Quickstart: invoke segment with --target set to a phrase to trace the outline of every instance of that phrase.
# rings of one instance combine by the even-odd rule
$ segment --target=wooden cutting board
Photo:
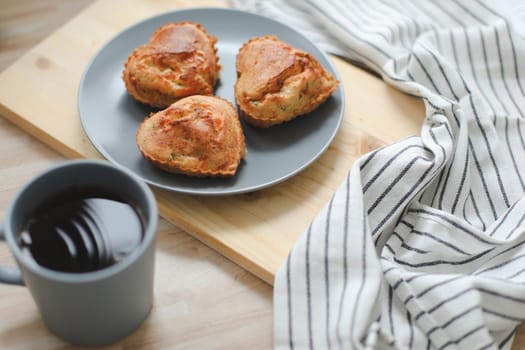
[[[398,92],[373,75],[336,57],[331,57],[342,79],[345,89],[346,110],[341,128],[332,144],[323,155],[303,172],[281,184],[249,194],[218,197],[196,197],[154,189],[161,214],[165,218],[269,283],[273,283],[274,275],[297,240],[342,182],[354,162],[359,156],[385,144],[419,133],[424,113],[421,101]],[[83,132],[77,109],[77,92],[81,76],[88,62],[103,44],[120,31],[137,21],[160,13],[185,7],[226,6],[222,1],[198,1],[98,0],[0,74],[0,114],[67,157],[74,158],[101,158]]]

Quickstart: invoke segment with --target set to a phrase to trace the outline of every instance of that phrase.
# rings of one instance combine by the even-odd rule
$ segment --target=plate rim
[[[84,69],[81,76],[77,90],[77,110],[81,125],[92,146],[108,161],[116,166],[124,168],[132,172],[137,178],[154,187],[176,193],[197,196],[223,196],[243,194],[253,192],[277,185],[297,175],[313,164],[328,148],[333,142],[341,127],[344,118],[345,106],[346,105],[343,82],[339,73],[334,64],[326,52],[306,36],[292,27],[282,21],[259,14],[239,9],[223,7],[186,7],[184,8],[161,12],[155,15],[149,16],[128,25],[114,34],[101,45],[91,57]],[[108,153],[100,143],[95,140],[89,132],[81,112],[81,101],[85,87],[85,82],[89,73],[96,61],[102,53],[123,35],[134,28],[142,26],[147,22],[155,20],[162,17],[167,17],[173,14],[182,14],[185,12],[223,12],[236,13],[246,16],[252,16],[269,22],[273,22],[279,24],[300,37],[316,49],[321,56],[326,60],[333,75],[339,83],[337,89],[340,90],[341,97],[337,113],[337,122],[335,127],[322,147],[306,162],[292,171],[287,173],[272,180],[256,185],[235,189],[220,189],[216,191],[206,190],[185,189],[182,187],[174,187],[153,181],[118,161]]]

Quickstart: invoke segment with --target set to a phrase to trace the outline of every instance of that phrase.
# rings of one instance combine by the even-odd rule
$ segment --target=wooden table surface
[[[159,224],[154,307],[150,316],[140,328],[127,338],[106,348],[203,349],[270,349],[272,345],[272,287],[168,222],[162,219]],[[61,25],[92,2],[88,0],[0,0],[0,72]],[[4,215],[9,202],[20,186],[41,171],[65,158],[0,117],[0,215]],[[55,337],[46,329],[26,288],[22,287],[0,285],[0,349],[63,349],[76,348]],[[525,325],[518,329],[512,349],[525,349]],[[5,244],[0,242],[0,264],[13,264],[13,260]]]
[[[146,322],[131,336],[107,348],[174,349],[270,349],[272,345],[272,287],[168,222],[161,218],[158,231],[154,308]],[[0,0],[0,67],[1,71],[91,2],[90,0]],[[10,200],[22,184],[41,171],[65,158],[0,117],[0,218],[4,215]],[[75,349],[51,334],[40,319],[37,309],[25,287],[0,285],[0,349]],[[0,242],[0,264],[14,263],[5,243]]]

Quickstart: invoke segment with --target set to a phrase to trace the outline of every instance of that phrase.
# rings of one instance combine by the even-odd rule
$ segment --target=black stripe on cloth
[[[386,58],[391,58],[390,54],[378,45],[374,43],[364,39],[356,34],[356,33],[348,29],[348,26],[340,22],[338,18],[331,16],[326,10],[328,4],[334,4],[334,1],[327,1],[324,7],[319,6],[317,2],[308,0],[304,2],[306,2],[312,7],[316,9],[318,13],[322,14],[325,17],[330,19],[339,29],[347,34],[353,38],[364,43],[374,49],[378,53],[382,54]]]
[[[462,32],[464,37],[467,56],[469,63],[468,65],[470,68],[474,82],[473,84],[475,85],[485,101],[486,101],[494,116],[494,118],[496,114],[496,110],[492,103],[490,98],[486,94],[484,90],[483,86],[479,81],[477,71],[474,67],[478,67],[474,63],[472,52],[472,46],[471,41],[467,32],[467,28],[463,27]],[[455,43],[454,46],[455,48]]]
[[[354,32],[350,31],[341,23],[320,7],[312,1],[306,1],[312,8],[321,13],[324,17],[329,18],[332,24],[336,24],[343,31],[351,37],[363,44],[367,45],[374,50],[379,53],[384,57],[394,62],[395,64],[395,58],[380,47],[376,45],[372,42],[358,35]],[[362,62],[366,64],[367,66],[383,76],[395,81],[411,84],[413,81],[408,81],[402,78],[387,73],[380,64],[370,59],[366,56],[352,49],[352,54],[359,56]],[[413,92],[407,90],[405,92],[413,94]],[[421,97],[420,93],[417,95]]]
[[[392,338],[395,338],[394,322],[393,317],[393,291],[392,287],[389,287],[388,290],[388,313],[390,328],[390,332],[392,336]]]
[[[360,165],[360,170],[362,173],[372,159],[373,160],[380,152],[384,152],[389,150],[395,145],[389,145],[387,146],[380,147],[372,151],[366,155],[362,158],[360,158],[361,160],[359,167]],[[401,143],[405,141],[408,142],[412,140],[413,139],[418,140],[419,138],[415,136],[410,136],[399,142]],[[423,145],[419,145],[419,147],[421,147],[426,151],[430,153],[431,153],[430,149],[429,149]]]
[[[508,201],[505,189],[504,189],[500,174],[493,155],[491,149],[485,130],[483,129],[475,106],[473,100],[472,93],[468,87],[465,81],[460,77],[469,96],[470,103],[475,116],[476,121],[479,128],[484,138],[486,144],[489,157],[493,163],[494,169],[503,198],[508,207]],[[497,219],[497,215],[494,203],[490,195],[490,192],[480,164],[474,148],[472,144],[472,141],[469,137],[469,147],[471,152],[473,156],[474,162],[478,171],[483,187],[491,208],[495,220]],[[431,83],[436,90],[436,92],[440,93],[440,91],[422,64],[422,63],[419,59],[418,61],[426,74]],[[436,65],[441,66],[440,62],[438,60]]]
[[[411,27],[407,25],[407,42],[406,47],[410,47],[414,41],[424,29],[419,26],[418,22],[413,19],[413,17],[406,14],[410,9],[397,1],[390,2],[388,5],[385,4],[384,0],[380,0],[385,6],[390,6],[396,10],[396,14],[402,17],[407,23],[411,23],[413,26],[413,33],[410,32]]]
[[[470,151],[472,155],[474,162],[476,168],[481,181],[483,189],[489,204],[494,220],[497,220],[498,215],[497,214],[494,202],[490,194],[489,187],[487,181],[483,175],[483,170],[481,166],[471,139],[469,138],[468,142]],[[479,209],[476,208],[477,213],[479,213]],[[471,195],[472,200],[474,195]],[[477,215],[481,218],[480,214]],[[485,224],[482,226],[485,227]]]
[[[470,256],[474,255],[472,254],[467,252],[455,245],[428,232],[426,232],[418,230],[413,229],[410,233],[414,234],[427,237],[434,241],[439,243],[463,255]]]
[[[431,334],[438,330],[443,330],[459,319],[472,312],[477,310],[481,310],[479,305],[475,305],[466,309],[452,317],[444,323],[438,326],[436,326],[432,328],[426,332],[427,337],[430,338]]]
[[[363,26],[364,30],[371,31],[371,27],[375,24],[381,23],[379,22],[371,21],[367,15],[377,15],[378,13],[377,11],[371,12],[365,7],[360,5],[360,1],[354,1],[350,2],[342,2],[342,5],[346,7],[346,10],[340,12],[347,17],[351,17],[348,14],[349,11],[353,16],[358,17],[359,14],[366,14],[363,16],[359,16],[359,19],[369,27]],[[383,24],[379,26],[385,28],[390,34],[390,38],[385,35],[382,31],[378,30],[374,30],[373,32],[382,37],[385,42],[389,42],[393,41],[394,36],[394,32],[389,26],[383,23]],[[354,10],[349,6],[355,6]]]
[[[402,155],[408,150],[414,148],[419,148],[427,152],[431,151],[427,148],[420,145],[408,145],[403,148],[391,157],[385,162],[384,162],[382,167],[364,184],[363,189],[364,194],[368,189],[384,172],[396,159]],[[432,159],[428,158],[420,157],[425,160],[430,161]]]
[[[506,91],[509,97],[516,109],[520,114],[523,118],[525,116],[523,112],[519,106],[516,102],[508,86],[507,81],[505,78],[505,73],[502,55],[500,42],[499,35],[496,29],[497,28],[493,28],[496,41],[496,42],[498,57],[500,64],[500,69],[501,79],[503,82]]]
[[[485,329],[487,327],[484,325],[480,325],[470,330],[465,333],[460,337],[453,340],[451,340],[445,343],[440,347],[437,349],[441,350],[446,348],[450,346],[451,345],[456,345],[460,343],[467,338],[471,336],[481,330]],[[493,342],[489,342],[490,346],[493,346],[494,344]],[[483,348],[487,347],[486,346],[486,345],[482,347]]]
[[[439,112],[438,113],[443,115],[447,115],[444,108],[436,106],[430,99],[423,97],[422,97],[424,102],[425,102],[435,110],[435,112]],[[433,112],[432,114],[434,114]],[[456,120],[457,122],[457,119]]]
[[[393,260],[397,263],[402,265],[409,266],[413,268],[426,267],[430,266],[445,265],[464,265],[474,261],[487,254],[494,250],[494,247],[493,247],[471,257],[466,259],[460,260],[447,260],[437,259],[418,263],[414,263],[407,261],[402,260],[394,256]]]
[[[442,153],[442,157],[443,161],[442,163],[444,163],[447,158],[445,149],[442,144],[438,141],[433,129],[429,129],[429,133],[431,136],[434,143],[438,145]],[[435,193],[437,193],[443,179],[443,177],[444,171],[441,171],[439,176],[438,181],[437,187]],[[444,124],[452,143],[453,143],[454,139],[452,135],[452,133],[448,124]],[[452,156],[452,158],[449,163],[449,168],[451,167],[455,158],[455,152]],[[442,193],[444,192],[444,188],[441,192]],[[441,209],[441,204],[439,206]],[[433,202],[434,198],[432,201]]]
[[[412,349],[414,340],[414,328],[413,330],[414,325],[413,324],[411,315],[409,311],[407,310],[406,316],[408,324],[409,330],[409,334],[408,349]]]
[[[330,309],[330,289],[329,266],[329,249],[330,227],[330,222],[332,210],[333,205],[334,197],[332,197],[328,205],[326,217],[325,230],[325,257],[324,261],[325,269],[324,273],[325,281],[325,288],[326,298],[325,302],[326,312],[326,340],[328,349],[331,349],[330,328],[331,324]]]
[[[337,12],[343,16],[347,20],[351,23],[352,28],[359,28],[363,31],[367,33],[372,33],[376,35],[381,36],[386,43],[392,42],[393,37],[389,38],[382,33],[376,28],[373,27],[374,23],[369,21],[367,17],[357,15],[361,13],[361,11],[351,10],[346,2],[331,1],[331,5],[337,8]],[[355,20],[359,20],[363,23],[359,23]],[[392,37],[394,33],[390,30]],[[367,27],[365,23],[369,25]],[[333,15],[331,18],[334,19]]]
[[[477,21],[483,25],[488,25],[488,23],[481,18],[458,1],[452,0],[452,1],[466,13],[468,14]]]
[[[392,289],[395,290],[400,286],[398,285],[401,285],[404,281],[401,277],[396,283],[392,284],[391,285]]]
[[[517,329],[512,329],[512,331],[499,343],[498,347],[501,349],[514,337],[516,330]]]
[[[473,190],[469,190],[469,194],[470,204],[471,202],[474,209],[474,213],[475,212],[477,217],[480,222],[482,227],[481,228],[484,232],[485,230],[487,225],[486,224],[477,205],[475,198],[474,200],[474,195],[472,191]],[[464,217],[466,218],[468,217],[464,212]]]
[[[371,14],[377,14],[381,13],[383,15],[381,18],[377,18],[380,23],[390,23],[394,24],[394,29],[388,26],[387,26],[389,30],[394,33],[392,36],[394,39],[397,33],[398,42],[402,47],[407,48],[411,45],[412,39],[411,41],[412,36],[409,32],[408,26],[404,27],[407,21],[407,17],[402,13],[396,10],[394,11],[393,7],[389,7],[380,2],[373,4],[378,6],[375,6],[368,11]],[[370,5],[370,1],[362,1],[366,5]],[[405,30],[406,28],[406,35],[404,35]],[[396,41],[394,40],[391,42],[396,43]],[[357,0],[356,3],[360,3]]]
[[[450,176],[450,172],[454,169],[454,163],[456,159],[456,152],[453,152],[450,160],[446,167],[440,174],[434,195],[434,196],[431,202],[433,207],[435,206],[434,201],[437,194],[439,193],[438,198],[437,209],[443,209],[444,194],[449,187]],[[459,197],[461,193],[460,191],[456,191]]]
[[[410,246],[403,242],[401,245],[401,247],[407,250],[408,250],[421,254],[427,254],[430,252],[414,247]]]
[[[390,243],[385,243],[385,248],[387,248],[392,255],[395,255],[396,253],[393,248],[388,244]]]
[[[375,158],[379,151],[383,149],[385,147],[381,147],[377,149],[366,155],[363,161],[361,162],[360,163],[360,169],[362,172],[364,168],[368,165],[371,160]]]
[[[406,212],[413,213],[424,214],[433,217],[438,218],[451,225],[459,229],[470,236],[481,242],[493,245],[498,244],[491,240],[484,239],[477,234],[473,232],[456,221],[446,216],[440,212],[435,212],[427,209],[421,208],[409,208]]]
[[[456,18],[456,13],[447,9],[446,7],[439,6],[439,2],[428,2],[428,4],[432,4],[433,5],[444,13],[445,13],[446,17],[443,18],[452,19],[457,24],[461,26],[465,25],[457,16]],[[433,14],[434,16],[435,19],[435,14]],[[443,17],[439,17],[437,18],[441,18]]]
[[[476,122],[486,144],[487,152],[492,163],[499,187],[506,205],[509,206],[509,201],[501,177],[498,166],[497,165],[485,130],[482,126],[478,112],[474,102],[472,93],[463,78],[460,76],[463,85],[468,94],[471,107],[475,117]],[[436,92],[442,94],[434,82],[432,78],[415,52],[412,52],[432,86],[433,86]],[[494,218],[495,220],[497,217],[496,211],[493,203],[488,191],[488,187],[485,185],[488,198],[493,210]],[[486,180],[485,181],[479,164],[477,167],[484,184],[485,184]],[[435,61],[443,74],[445,74],[440,61]],[[480,34],[483,42],[483,35],[480,29]],[[486,66],[488,67],[488,62],[486,62]],[[445,75],[445,78],[448,82],[448,79]],[[468,143],[471,143],[470,138]],[[471,147],[471,148],[474,153],[473,147]],[[476,160],[475,154],[473,154]]]
[[[484,3],[478,0],[476,0],[477,3],[495,16],[497,17],[505,23],[505,28],[507,32],[512,53],[513,63],[514,61],[514,67],[515,77],[522,95],[525,98],[525,93],[521,84],[521,80],[519,76],[519,71],[517,61],[518,63],[514,41],[512,38],[512,33],[510,30],[510,25],[505,17],[503,17],[498,13]]]
[[[473,291],[477,290],[474,288],[470,287],[453,295],[442,300],[438,303],[432,307],[427,310],[422,311],[418,314],[415,316],[415,320],[417,320],[421,317],[426,314],[431,314],[438,309],[447,303],[452,301],[472,291]]]
[[[524,139],[521,125],[520,126],[521,120],[519,119],[515,122],[517,122],[517,130],[519,131],[518,133],[518,137],[519,135],[521,145],[523,150],[525,151],[525,141]]]
[[[507,299],[505,300],[512,301],[517,303],[521,303],[525,304],[525,298],[520,298],[506,294],[503,294],[500,292],[488,289],[484,287],[477,287],[476,289],[481,292],[484,293],[497,297]]]
[[[508,276],[505,276],[506,281],[507,280],[511,280],[514,279],[520,275],[524,272],[525,272],[525,268],[523,268],[519,270],[513,274]]]
[[[460,66],[458,55],[458,49],[455,37],[455,32],[451,30],[449,33],[450,45],[451,43],[453,57],[456,68],[459,70],[459,64]]]
[[[514,316],[491,310],[487,308],[482,308],[482,311],[488,314],[507,320],[515,322],[521,322],[525,320],[525,318],[524,317]]]
[[[430,202],[433,207],[437,195],[440,193],[439,197],[438,208],[442,210],[443,195],[447,184],[449,179],[449,175],[454,163],[456,157],[456,152],[452,152],[452,156],[450,160],[443,171],[440,172],[436,186],[431,201]],[[441,149],[443,154],[443,158],[445,159],[445,153],[444,148],[438,141],[435,136],[433,132],[431,132],[432,137],[434,142],[439,145]],[[454,142],[454,138],[448,124],[445,124],[445,126],[451,139],[452,145]],[[441,188],[443,189],[440,192],[439,189]]]
[[[503,184],[500,174],[493,155],[490,151],[490,148],[486,134],[483,128],[479,125],[481,131],[488,149],[489,149],[489,156],[493,165],[495,169],[499,186],[503,196],[503,198],[507,207],[510,206],[508,198],[505,190]],[[493,90],[505,111],[506,113],[507,110],[502,102],[500,97],[496,94],[496,90],[493,86],[492,82],[492,78],[490,76],[490,71],[488,68],[488,62],[486,62],[487,67],[487,71],[489,75],[489,82]],[[481,41],[484,53],[485,56],[486,54],[485,42],[483,34],[481,30],[478,31],[481,37]],[[472,94],[471,96],[471,104],[476,117],[476,122],[477,120],[479,124],[479,118],[472,99]],[[498,48],[498,52],[500,60],[499,63],[502,68],[503,64],[501,58],[501,53]],[[501,77],[506,87],[506,82],[504,78],[503,72]],[[509,96],[511,96],[510,93],[509,91]]]
[[[453,97],[456,102],[459,102],[459,98],[454,89],[447,74],[446,75],[445,69],[441,63],[442,62],[444,61],[438,58],[433,50],[422,44],[421,45],[421,46],[433,59],[436,62],[441,74],[444,78],[448,88]],[[436,91],[438,91],[437,88]]]
[[[426,332],[427,337],[430,338],[430,337],[435,331],[439,330],[443,330],[449,326],[456,321],[460,319],[464,316],[472,312],[480,309],[479,305],[474,305],[464,310],[450,318],[448,321],[438,326],[433,327]]]
[[[336,335],[340,349],[343,347],[343,343],[341,333],[341,325],[343,312],[345,303],[344,302],[345,297],[348,283],[348,252],[349,222],[349,215],[350,187],[350,176],[347,176],[346,179],[345,197],[344,216],[344,223],[343,231],[344,233],[342,250],[343,248],[343,287],[341,292],[340,301],[338,309],[338,315],[336,323]]]
[[[505,122],[505,138],[508,150],[508,152],[511,158],[514,169],[515,174],[518,179],[522,189],[522,192],[525,192],[525,184],[521,176],[518,164],[516,160],[516,158],[513,151],[513,147],[511,146],[511,142],[509,132],[509,120],[508,118],[504,118]]]
[[[426,310],[421,311],[415,316],[414,320],[419,320],[423,315],[427,314],[431,314],[446,304],[455,300],[460,297],[473,291],[490,295],[494,297],[500,298],[506,301],[514,302],[520,304],[525,304],[525,299],[516,297],[511,295],[505,294],[482,287],[469,287],[452,295],[443,299],[439,302]],[[394,285],[394,291],[400,283],[399,282],[403,282],[405,280],[401,279]],[[522,305],[518,305],[515,307],[523,307]],[[419,294],[417,297],[420,298]]]
[[[379,2],[388,12],[385,19],[388,23],[388,18],[392,18],[399,19],[399,24],[395,26],[399,31],[399,37],[400,43],[403,48],[410,49],[415,39],[419,34],[420,31],[422,30],[417,23],[414,23],[413,19],[409,16],[407,16],[407,8],[401,9],[400,11],[399,7],[395,7],[397,4],[397,2],[392,2],[387,5],[381,0]],[[414,24],[414,29],[412,33],[412,28],[411,24]],[[369,1],[365,1],[366,3],[370,3]]]
[[[486,74],[488,78],[489,85],[488,87],[492,92],[499,104],[502,109],[503,109],[504,113],[508,115],[508,111],[501,99],[494,85],[490,67],[491,67],[488,60],[488,56],[486,44],[486,39],[483,35],[483,32],[481,28],[478,28],[478,33],[479,33],[482,50],[485,67]]]
[[[357,294],[357,300],[361,300],[362,295],[367,275],[367,258],[366,253],[367,245],[366,243],[368,238],[369,232],[365,229],[363,229],[361,238],[362,242],[361,251],[362,252],[361,257],[361,279]],[[356,303],[352,311],[351,321],[350,328],[350,332],[353,339],[354,332],[357,313],[360,303]],[[367,222],[365,213],[363,211],[362,219],[364,224]]]
[[[517,255],[505,261],[495,265],[481,270],[474,273],[476,275],[480,275],[485,273],[489,271],[491,271],[504,267],[516,261],[525,257],[525,254],[519,254],[521,255]]]
[[[292,296],[291,285],[292,287],[291,276],[291,254],[289,254],[286,261],[286,283],[288,314],[288,332],[289,348],[292,350],[294,349],[293,336],[292,311],[292,302],[291,300]]]
[[[469,97],[470,104],[476,120],[478,127],[485,142],[486,146],[487,152],[492,163],[493,167],[498,183],[501,192],[506,205],[509,206],[509,202],[506,191],[504,187],[497,163],[494,156],[485,130],[482,126],[480,118],[477,109],[473,100],[473,96],[472,92],[463,78],[460,76],[463,86],[467,93]],[[488,186],[486,190],[487,195],[492,208],[493,209],[494,219],[498,218],[497,217],[496,211],[493,203],[488,191]],[[442,66],[440,61],[436,59],[436,63],[444,76],[446,81],[449,81]],[[485,183],[480,166],[477,166],[478,170],[483,181]],[[471,145],[470,147],[476,160],[474,149]],[[441,94],[442,94],[436,86],[436,91]],[[469,145],[473,142],[469,137]],[[480,29],[480,34],[483,40],[483,37]],[[488,68],[488,63],[486,59],[487,70]],[[454,96],[458,96],[454,93],[453,91]],[[488,81],[491,81],[490,77]],[[449,87],[453,90],[449,84]]]
[[[520,220],[513,228],[508,234],[505,238],[507,240],[520,228],[523,223],[524,219],[525,219],[525,215],[523,216],[522,216]]]
[[[401,247],[407,250],[408,250],[421,254],[427,254],[430,252],[414,247],[410,246],[403,242],[401,245]]]
[[[507,84],[505,77],[503,60],[502,57],[500,39],[496,27],[493,27],[495,42],[496,42],[501,78],[510,99],[518,111],[523,117],[523,113],[514,99]],[[505,24],[505,28],[508,34],[510,40],[509,42],[512,48],[514,65],[516,77],[521,91],[524,96],[522,87],[519,79],[516,56],[514,45],[512,41],[508,23],[505,19],[501,17],[491,9],[487,7],[484,3],[477,1],[479,5],[480,5],[493,14],[502,19]],[[487,27],[488,23],[475,14],[469,9],[457,1],[454,1],[463,11],[471,16],[481,24]],[[495,95],[497,90],[494,88],[487,59],[486,58],[486,46],[481,33],[482,39],[482,43],[489,81],[489,82]],[[501,102],[501,98],[497,97],[507,114],[508,112],[505,107],[505,105]]]
[[[439,92],[439,90],[432,77],[428,71],[425,64],[424,64],[414,50],[412,52],[411,50],[409,57],[411,58],[413,57],[416,61],[420,67],[426,78],[431,85],[432,85],[433,91],[438,92]],[[410,76],[412,80],[417,81],[417,78],[416,80],[410,72],[409,74],[409,78]],[[408,67],[409,69],[411,66],[409,62]],[[408,69],[407,72],[409,72]]]
[[[402,181],[404,177],[417,161],[422,160],[431,163],[426,168],[425,175],[429,171],[434,167],[434,162],[432,159],[426,158],[422,156],[416,156],[405,166],[393,180],[367,209],[367,213],[369,216],[372,212],[381,202],[396,185]],[[411,190],[408,194],[410,194]]]
[[[392,233],[392,237],[395,237],[399,239],[401,243],[401,245],[400,246],[405,249],[411,251],[421,254],[427,254],[430,252],[419,248],[408,245],[404,240],[404,239],[400,234],[395,231],[393,232]]]
[[[506,18],[501,16],[500,14],[496,12],[492,9],[482,2],[478,0],[476,0],[478,3],[480,5],[504,22],[505,22],[505,29],[507,29],[507,33],[509,38],[509,41],[512,52],[512,59],[514,62],[514,73],[516,76],[516,80],[520,89],[522,97],[525,97],[525,93],[521,84],[521,80],[519,75],[518,62],[516,55],[516,48],[514,45],[514,41],[512,38],[512,33],[510,29],[510,25]]]
[[[493,348],[495,344],[494,341],[492,341],[488,343],[487,344],[482,346],[477,349],[478,350],[484,350],[491,349]]]
[[[462,176],[461,177],[458,188],[457,193],[454,199],[451,209],[451,214],[455,214],[458,203],[459,203],[459,199],[463,192],[464,185],[467,177],[467,173],[469,173],[469,168],[468,163],[469,165],[470,152],[466,152],[465,160],[464,160]]]
[[[506,254],[515,249],[519,248],[525,244],[525,240],[522,240],[520,241],[514,245],[501,251],[496,254],[495,254],[487,261],[484,263],[486,264],[490,261],[502,255]],[[484,271],[485,270],[482,270],[475,273],[474,274],[480,273]]]
[[[389,273],[391,271],[399,269],[397,266],[392,266],[388,268],[384,270],[383,269],[383,274],[385,275]]]
[[[465,277],[465,276],[461,275],[457,275],[455,276],[439,282],[437,282],[429,286],[417,294],[408,296],[403,302],[406,305],[411,300],[415,298],[421,298],[421,297],[437,288]],[[424,274],[420,275],[414,277],[422,276],[426,277],[428,276]]]
[[[403,195],[397,203],[393,205],[391,210],[385,215],[375,227],[372,231],[372,236],[375,236],[377,233],[386,223],[397,211],[402,205],[406,203],[408,198],[418,192],[420,187],[423,182],[427,177],[428,173],[432,170],[432,167],[428,167],[424,172],[405,194]],[[379,235],[375,240],[376,244],[378,243]],[[433,179],[427,180],[427,183],[432,180]]]
[[[311,288],[310,263],[310,247],[312,228],[312,224],[308,228],[306,238],[305,263],[306,282],[306,286],[307,306],[306,304],[307,312],[308,338],[309,342],[309,348],[313,350],[312,319],[312,311]]]

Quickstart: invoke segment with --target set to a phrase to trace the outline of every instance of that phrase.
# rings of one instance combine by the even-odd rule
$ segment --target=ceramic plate
[[[236,55],[243,43],[256,36],[275,35],[284,41],[315,56],[325,68],[341,80],[328,57],[309,40],[288,26],[268,18],[237,10],[217,8],[195,8],[165,13],[142,21],[122,31],[106,44],[94,57],[84,72],[79,88],[78,105],[82,125],[92,144],[107,160],[130,170],[147,183],[168,190],[197,195],[226,195],[243,193],[258,190],[282,182],[306,168],[324,152],[334,138],[343,118],[344,100],[341,85],[328,100],[312,113],[276,127],[261,129],[242,124],[248,149],[247,155],[240,165],[235,176],[227,179],[213,178],[199,178],[167,173],[156,168],[141,157],[135,142],[136,131],[140,122],[155,110],[136,101],[128,95],[121,77],[124,64],[132,50],[147,42],[155,30],[166,23],[189,20],[201,23],[208,32],[218,38],[217,48],[222,68],[215,94],[235,103],[233,88],[236,78],[235,63]]]

